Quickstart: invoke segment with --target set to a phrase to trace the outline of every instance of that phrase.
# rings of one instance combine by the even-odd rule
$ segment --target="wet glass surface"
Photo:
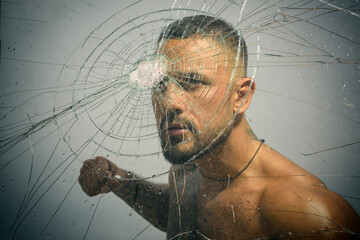
[[[210,107],[214,110],[202,121],[203,129],[197,129],[195,136],[204,136],[213,129],[213,123],[222,113],[222,106],[209,101],[204,102],[218,72],[217,65],[226,62],[219,60],[210,40],[206,40],[207,47],[198,52],[201,57],[193,63],[203,67],[194,67],[178,48],[159,51],[159,36],[163,29],[176,20],[195,15],[206,15],[225,20],[230,23],[240,32],[248,47],[248,62],[247,75],[256,82],[256,90],[246,114],[246,118],[257,136],[273,148],[323,181],[328,188],[342,196],[360,213],[359,192],[360,119],[359,30],[359,1],[312,1],[224,1],[85,1],[1,1],[1,26],[0,165],[0,212],[2,217],[0,229],[2,239],[111,239],[165,239],[166,235],[146,221],[134,210],[112,193],[88,197],[78,183],[79,171],[85,160],[100,156],[106,157],[118,166],[139,175],[134,182],[145,179],[157,184],[168,182],[170,164],[164,159],[159,133],[167,134],[164,126],[158,130],[153,101],[167,105],[173,103],[163,94],[164,88],[176,87],[175,94],[200,115],[205,115]],[[188,164],[170,173],[170,180],[178,184],[177,177],[187,171],[192,176],[200,176],[198,171],[192,171],[192,163],[197,156],[208,151],[213,144],[210,140],[188,159]],[[201,71],[214,72],[200,93],[194,93],[199,83],[192,80],[205,81]],[[177,186],[187,194],[198,191],[196,181],[189,177],[188,188]],[[192,92],[202,108],[183,96],[182,91]],[[170,150],[190,141],[183,136],[179,142],[171,142]],[[190,221],[191,229],[181,228],[181,233],[196,232],[196,224]],[[213,136],[214,142],[224,134],[225,126]],[[240,55],[228,62],[236,65],[243,60]],[[188,69],[186,77],[179,75],[179,70]],[[191,122],[187,122],[187,128],[194,127]],[[174,192],[174,199],[178,200],[179,194]],[[199,70],[195,76],[191,69]],[[226,123],[233,124],[233,118]],[[225,94],[223,101],[230,97]]]

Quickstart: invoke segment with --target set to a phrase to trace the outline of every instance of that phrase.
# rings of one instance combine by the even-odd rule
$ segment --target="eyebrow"
[[[175,71],[170,73],[169,76],[173,77],[177,77],[191,79],[195,79],[200,82],[204,84],[209,84],[210,82],[208,77],[206,77],[204,73],[192,72],[185,72]]]

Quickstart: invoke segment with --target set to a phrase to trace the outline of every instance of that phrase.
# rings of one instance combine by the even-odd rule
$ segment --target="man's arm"
[[[154,184],[148,181],[144,180],[137,180],[139,177],[132,173],[127,173],[129,180],[114,180],[114,183],[108,184],[112,192],[113,192],[123,200],[138,213],[153,225],[162,231],[166,231],[167,227],[168,214],[169,202],[169,186],[166,184]]]
[[[100,193],[106,193],[112,191],[123,200],[138,213],[153,225],[162,231],[166,231],[167,225],[169,202],[169,188],[168,184],[154,184],[141,178],[133,173],[120,169],[112,162],[102,157],[97,157],[94,159],[86,160],[80,171],[79,182],[85,193],[90,196],[94,196]]]
[[[330,191],[325,187],[320,190],[316,190],[303,188],[292,184],[285,186],[277,186],[268,188],[262,198],[262,211],[263,223],[265,224],[269,234],[274,237],[289,239],[296,239],[300,238],[305,239],[360,239],[360,221],[359,217],[351,206],[340,196]]]

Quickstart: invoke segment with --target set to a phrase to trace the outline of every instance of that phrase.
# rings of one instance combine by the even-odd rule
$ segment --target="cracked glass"
[[[243,0],[107,1],[1,1],[0,184],[1,221],[0,231],[2,239],[111,239],[263,239],[324,236],[334,233],[359,238],[359,230],[325,213],[318,201],[328,203],[330,198],[342,197],[339,205],[355,225],[360,212],[359,153],[360,133],[359,16],[359,1],[316,0],[269,0],[249,1]],[[315,215],[329,222],[326,226],[305,225],[307,218],[293,221],[302,229],[273,226],[271,221],[288,219],[276,213],[289,211],[289,202],[294,202],[291,220],[304,215]],[[317,199],[317,192],[331,195],[324,200]],[[294,208],[298,201],[311,209]],[[339,195],[330,194],[325,187]]]

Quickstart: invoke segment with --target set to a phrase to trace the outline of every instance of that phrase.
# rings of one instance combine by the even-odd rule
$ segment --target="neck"
[[[256,154],[260,146],[261,142],[256,138],[244,116],[241,116],[239,122],[235,124],[231,133],[225,141],[214,149],[210,153],[198,160],[196,162],[203,177],[212,180],[222,181],[227,179],[231,180],[235,179],[238,175],[245,176],[249,176],[257,174],[261,171],[261,166],[259,161],[255,161],[259,158]]]

